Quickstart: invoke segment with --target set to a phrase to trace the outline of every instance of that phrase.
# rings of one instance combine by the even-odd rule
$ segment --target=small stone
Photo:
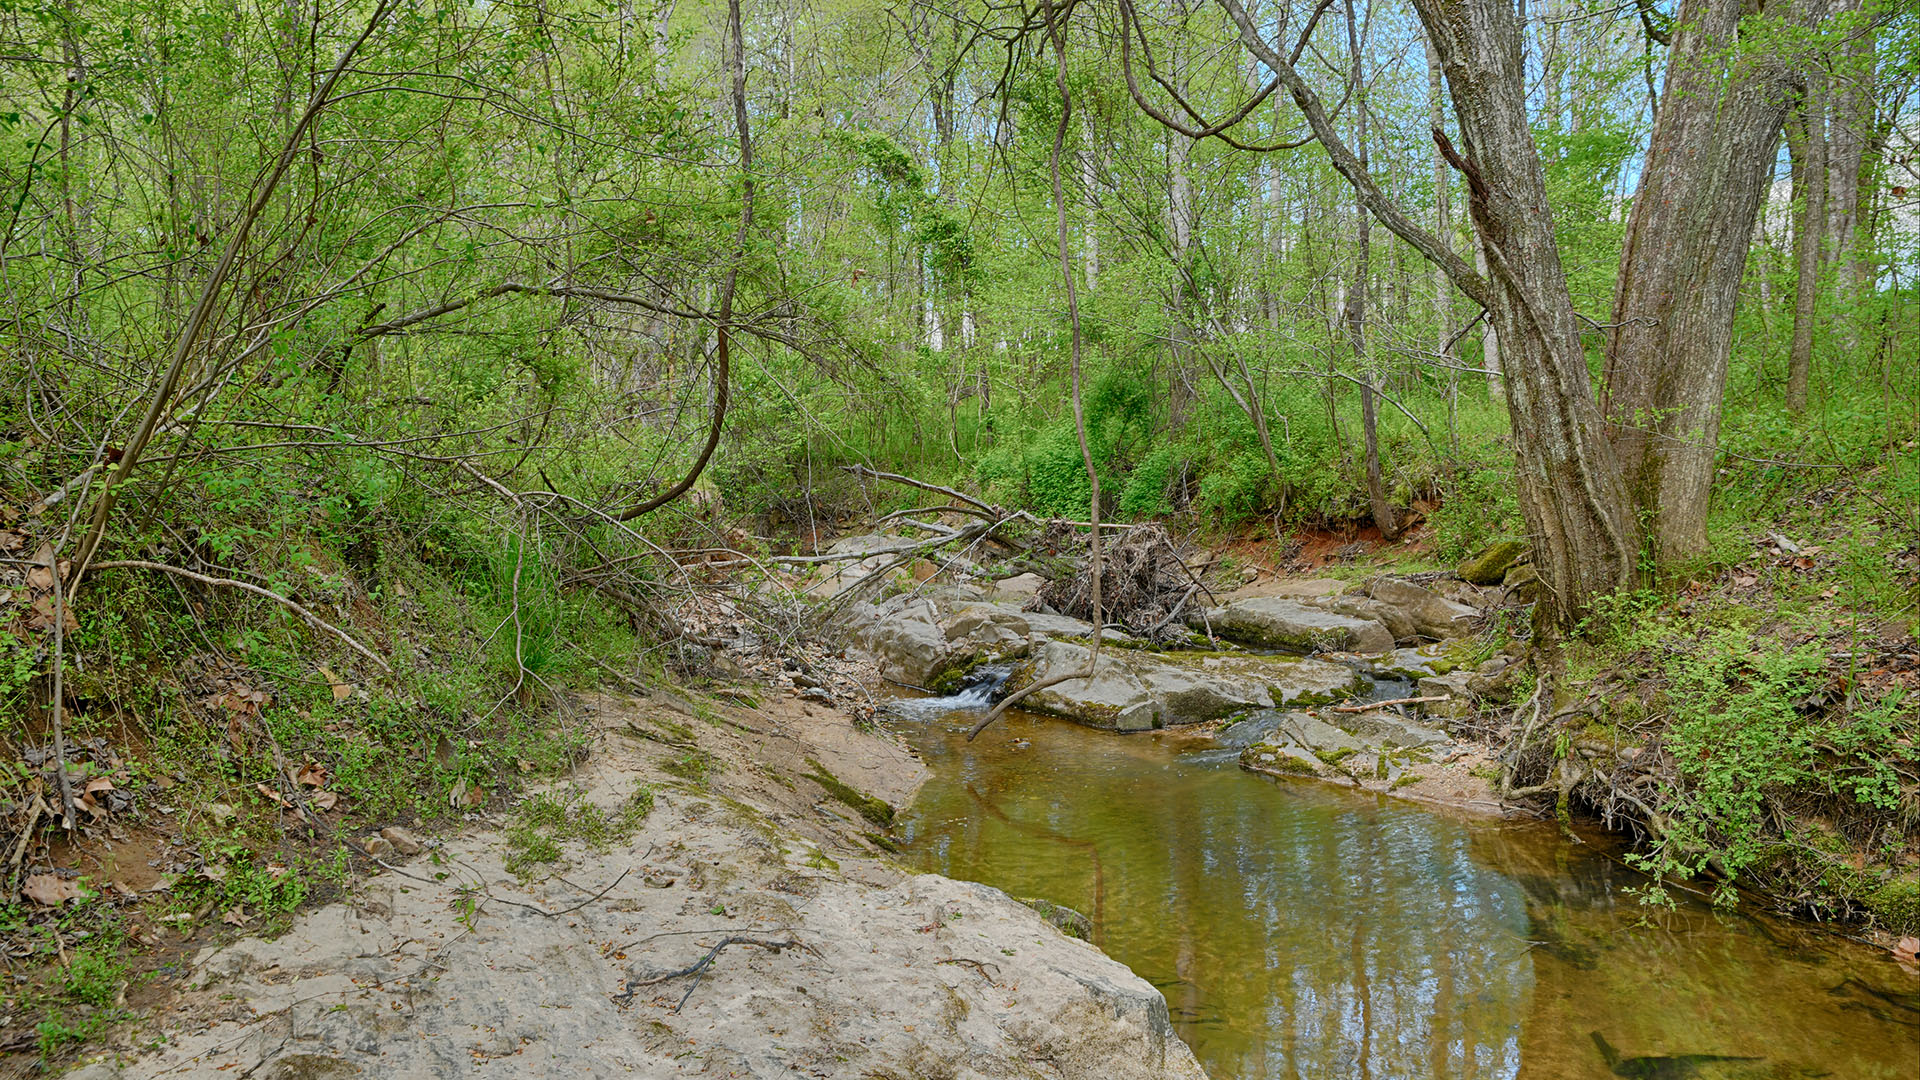
[[[380,836],[392,845],[392,850],[404,856],[413,856],[421,854],[425,849],[424,843],[408,830],[398,826],[382,829]]]
[[[375,858],[384,858],[392,854],[394,850],[394,845],[384,837],[376,836],[367,839],[362,846],[368,855]]]

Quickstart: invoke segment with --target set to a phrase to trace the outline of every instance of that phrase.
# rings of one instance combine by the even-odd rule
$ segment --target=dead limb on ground
[[[687,967],[638,980],[629,979],[623,992],[611,996],[612,1000],[623,1007],[629,1006],[639,989],[687,976],[694,976],[694,981],[671,1011],[677,1013],[683,1007],[721,951],[731,945],[751,945],[776,953],[795,948],[817,955],[817,951],[792,937],[782,940],[755,938],[734,935],[723,938],[697,961]]]

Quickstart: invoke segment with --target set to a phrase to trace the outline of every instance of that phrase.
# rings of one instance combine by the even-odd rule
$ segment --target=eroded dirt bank
[[[1161,993],[1122,966],[993,888],[903,871],[880,851],[875,818],[908,799],[926,774],[906,751],[823,707],[786,698],[762,708],[596,697],[574,721],[594,726],[594,752],[569,780],[548,791],[544,813],[499,812],[409,858],[386,856],[393,869],[362,883],[350,900],[305,913],[277,940],[246,939],[199,954],[187,987],[74,1077],[114,1077],[772,1076],[1122,1078],[1203,1076],[1186,1045],[1174,1036]],[[567,834],[567,821],[600,823],[559,847],[559,861],[540,861],[542,838]],[[652,811],[634,822],[650,791]]]

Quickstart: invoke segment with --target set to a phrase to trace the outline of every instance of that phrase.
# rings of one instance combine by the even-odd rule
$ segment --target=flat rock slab
[[[1091,726],[1126,732],[1205,722],[1244,711],[1298,703],[1315,703],[1346,698],[1362,686],[1359,677],[1347,666],[1307,658],[1179,653],[1154,654],[1122,649],[1104,649],[1091,678],[1071,678],[1022,698],[1021,707],[1060,716]],[[1006,688],[1009,693],[1059,674],[1085,671],[1090,649],[1077,643],[1056,641],[1043,644],[1015,671]]]
[[[1370,666],[1375,674],[1417,682],[1419,679],[1446,674],[1461,666],[1463,655],[1457,651],[1458,647],[1442,643],[1434,643],[1415,647],[1396,648],[1392,653],[1377,659]]]
[[[1245,599],[1277,597],[1300,600],[1339,595],[1351,587],[1348,582],[1330,578],[1275,577],[1262,579],[1219,597],[1227,603]]]
[[[1419,635],[1443,640],[1463,636],[1471,631],[1473,622],[1480,614],[1477,609],[1446,598],[1417,584],[1394,578],[1380,578],[1371,583],[1367,590],[1369,598],[1396,611],[1413,625]]]
[[[506,842],[492,830],[450,838],[437,854],[361,884],[352,900],[302,913],[276,941],[249,939],[204,951],[195,959],[194,986],[133,1030],[115,1054],[67,1075],[78,1078],[537,1077],[1044,1077],[1065,1080],[1205,1080],[1158,990],[1092,946],[1064,935],[1030,908],[989,887],[929,875],[869,883],[854,876],[882,868],[841,869],[822,847],[746,802],[664,785],[637,832],[602,851],[566,844],[568,871],[523,882],[505,870]],[[623,799],[648,761],[620,739],[585,764],[579,779],[596,805]],[[700,978],[662,977],[711,956]],[[741,941],[713,951],[730,937],[794,946],[772,949]],[[836,767],[852,775],[858,765],[835,756]]]
[[[1428,749],[1451,746],[1453,739],[1444,732],[1416,722],[1389,710],[1382,709],[1356,714],[1328,712],[1327,716],[1336,727],[1371,744],[1383,744],[1387,747]]]
[[[1311,652],[1331,651],[1376,654],[1391,652],[1395,645],[1394,635],[1379,621],[1343,614],[1282,597],[1262,597],[1235,601],[1207,612],[1204,625],[1210,625],[1214,634],[1243,645]],[[1190,625],[1203,625],[1197,618]]]

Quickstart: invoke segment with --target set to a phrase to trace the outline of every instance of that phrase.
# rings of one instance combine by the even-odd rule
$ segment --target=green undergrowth
[[[1863,486],[1790,503],[1793,509],[1760,526],[1723,518],[1715,531],[1715,555],[1655,591],[1616,596],[1594,616],[1588,637],[1566,652],[1556,750],[1563,757],[1576,745],[1623,749],[1655,783],[1637,794],[1641,807],[1614,802],[1651,826],[1634,862],[1657,879],[1649,898],[1663,900],[1665,881],[1705,880],[1721,902],[1733,902],[1740,887],[1754,887],[1785,907],[1823,917],[1863,916],[1896,933],[1920,932],[1920,665],[1912,663],[1914,619],[1920,604],[1911,572],[1915,551],[1882,487]],[[1619,797],[1596,789],[1596,802]]]
[[[507,853],[505,868],[520,877],[529,877],[545,866],[563,861],[563,844],[575,841],[601,853],[618,841],[628,840],[644,822],[654,807],[654,791],[642,784],[611,810],[589,800],[582,789],[575,787],[537,793],[523,800],[516,808],[504,834]]]
[[[442,829],[574,764],[586,750],[586,732],[553,707],[558,696],[602,683],[607,666],[649,683],[669,679],[674,652],[655,647],[657,629],[567,577],[593,545],[562,542],[430,492],[378,461],[321,461],[261,452],[243,469],[186,470],[165,497],[125,499],[103,558],[143,558],[257,585],[293,601],[365,647],[377,661],[271,599],[143,569],[97,570],[75,596],[67,635],[63,726],[75,785],[105,780],[115,801],[82,816],[77,854],[49,857],[46,815],[10,883],[16,890],[33,874],[71,883],[74,895],[56,907],[22,901],[0,908],[0,934],[22,978],[6,993],[4,1038],[33,1037],[53,1062],[116,1023],[125,989],[151,979],[155,943],[280,932],[301,907],[339,897],[370,869],[348,842],[386,824]],[[43,700],[51,648],[19,620],[0,620],[0,806],[27,808],[35,791],[52,802],[51,770],[30,764],[50,740]],[[645,814],[637,801],[601,819],[575,806],[557,823],[525,822],[526,867],[537,865],[534,837],[602,844]],[[0,512],[29,503],[12,481],[28,475],[42,492],[84,465],[47,449],[13,446],[0,477]],[[152,866],[130,879],[83,854],[130,832],[158,838]]]

